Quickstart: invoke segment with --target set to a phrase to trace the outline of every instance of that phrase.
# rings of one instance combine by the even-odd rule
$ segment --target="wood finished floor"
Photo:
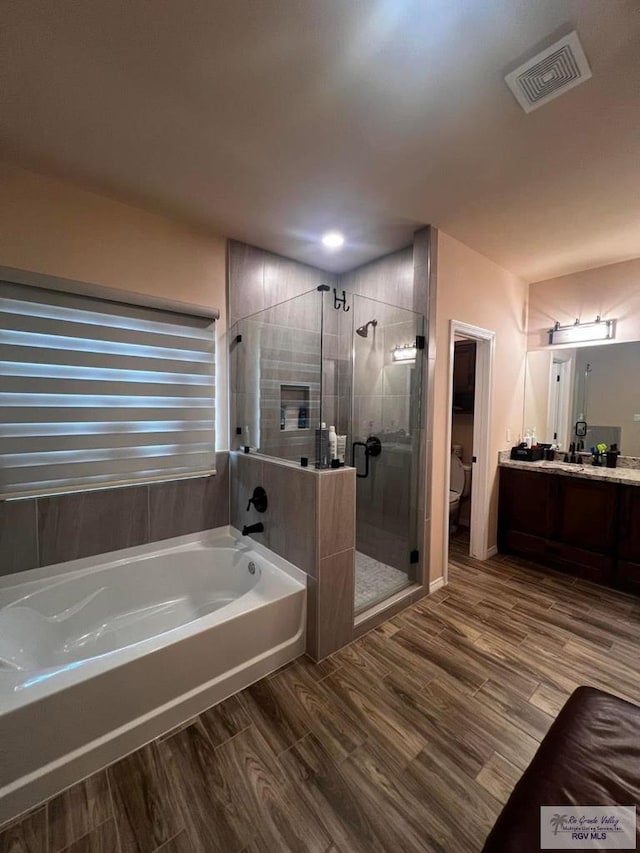
[[[627,596],[532,567],[512,558],[496,557],[481,565],[467,557],[453,542],[449,585],[317,666],[302,658],[56,798],[0,832],[0,853],[278,853],[305,851],[340,853],[386,851],[478,851],[499,810],[569,693],[580,684],[591,684],[640,703],[640,677],[637,666],[640,637],[640,601]]]

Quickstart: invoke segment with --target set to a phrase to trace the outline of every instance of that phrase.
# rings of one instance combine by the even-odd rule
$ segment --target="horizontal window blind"
[[[14,497],[102,487],[215,472],[215,328],[211,319],[0,281],[0,498]]]

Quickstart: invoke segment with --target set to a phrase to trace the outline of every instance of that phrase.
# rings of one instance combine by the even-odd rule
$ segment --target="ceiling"
[[[408,243],[416,225],[431,223],[530,281],[640,256],[640,7],[635,0],[246,0],[55,0],[3,0],[0,40],[0,152],[9,159],[337,272]],[[504,74],[575,26],[593,71],[592,79],[527,116],[504,84]],[[319,236],[330,227],[345,232],[346,247],[332,254],[320,245]]]

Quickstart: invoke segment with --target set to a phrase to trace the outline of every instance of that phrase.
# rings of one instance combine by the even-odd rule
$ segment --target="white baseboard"
[[[487,549],[487,559],[494,556],[498,554],[498,549],[497,545],[494,545]]]
[[[442,576],[429,583],[429,594],[433,593],[445,585],[445,578]]]

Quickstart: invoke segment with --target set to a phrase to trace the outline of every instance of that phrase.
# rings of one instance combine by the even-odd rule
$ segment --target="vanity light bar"
[[[596,341],[610,339],[615,337],[615,320],[602,320],[599,315],[594,322],[581,323],[577,318],[573,325],[561,326],[558,321],[553,328],[549,330],[549,344],[552,345]]]
[[[415,361],[417,354],[417,347],[413,344],[409,344],[402,346],[398,345],[392,349],[392,359],[396,362],[402,362]]]

